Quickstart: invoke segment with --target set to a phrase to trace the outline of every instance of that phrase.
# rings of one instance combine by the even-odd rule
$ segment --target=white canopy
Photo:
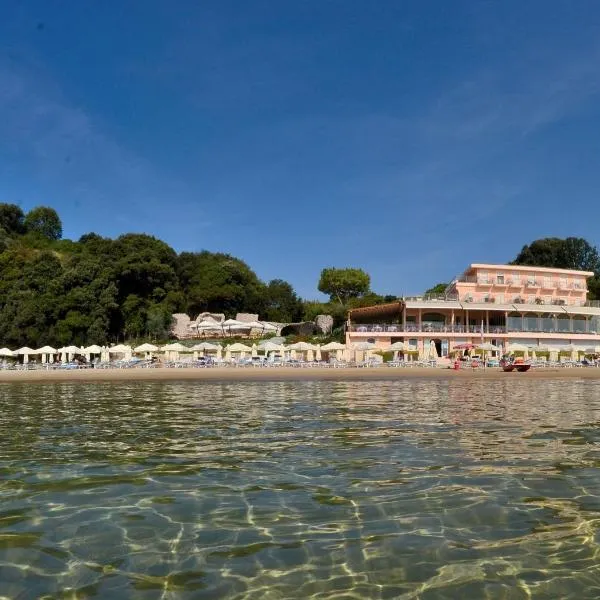
[[[390,345],[386,350],[398,352],[396,351],[404,351],[408,349],[408,346],[403,342],[398,341]]]
[[[289,350],[302,351],[300,352],[308,351],[312,350],[312,351],[316,350],[317,346],[310,344],[306,342],[297,342],[297,343],[289,345],[288,348]]]
[[[517,343],[513,343],[515,344],[510,344],[508,345],[508,349],[509,351],[513,351],[524,352],[529,351],[529,347],[525,345]]]
[[[138,353],[147,352],[154,352],[158,351],[158,347],[152,344],[148,343],[145,343],[141,345],[134,348],[134,352]]]
[[[108,350],[109,354],[121,354],[130,353],[131,351],[131,347],[127,345],[120,344],[109,348]],[[70,350],[66,349],[66,351],[70,352]]]
[[[345,345],[338,342],[329,342],[329,343],[321,347],[321,350],[326,351],[330,351],[345,350],[346,346]]]
[[[475,347],[478,349],[486,351],[494,351],[499,350],[499,347],[491,343],[487,342],[485,343],[479,344]]]
[[[3,348],[1,349],[0,350],[0,356],[7,357],[11,357],[15,355],[15,352],[14,352],[7,348]]]
[[[353,344],[353,349],[361,351],[364,351],[373,350],[377,348],[376,344],[369,342],[364,341],[366,342],[361,342]]]
[[[28,347],[23,347],[13,352],[15,353],[13,354],[21,355],[25,355],[36,354],[36,351]]]
[[[251,327],[246,323],[233,319],[226,319],[222,324],[223,328],[234,329],[250,329]]]
[[[220,346],[222,345],[207,342],[204,342],[197,344],[192,347],[191,350],[196,351],[217,350],[222,347]]]
[[[168,344],[160,348],[164,351],[173,352],[190,352],[194,351],[190,348],[178,342]]]
[[[281,351],[282,353],[285,349],[285,347],[286,346],[277,344],[267,341],[266,343],[259,345],[259,349],[266,351],[264,352],[270,352],[272,351],[276,352]]]
[[[82,349],[76,346],[72,345],[71,346],[63,347],[58,349],[59,354],[60,353],[69,353],[71,354],[75,353],[79,353],[83,350]]]
[[[103,349],[99,346],[97,345],[92,345],[82,349],[82,351],[86,354],[98,354],[102,353]]]
[[[253,349],[252,348],[246,345],[239,343],[236,343],[229,345],[226,349],[231,352],[249,352]]]
[[[194,326],[199,330],[215,330],[222,331],[222,324],[212,319],[204,319]]]
[[[36,354],[56,354],[57,350],[56,349],[51,347],[52,346],[45,346],[41,348],[40,348],[35,351]]]

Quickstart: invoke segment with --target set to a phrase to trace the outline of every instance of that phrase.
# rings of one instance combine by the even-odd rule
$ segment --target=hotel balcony
[[[555,319],[532,317],[509,317],[507,324],[501,325],[490,324],[476,325],[448,325],[444,323],[409,323],[404,326],[400,324],[352,324],[347,327],[347,331],[354,334],[370,334],[406,337],[415,334],[482,335],[502,335],[515,333],[546,334],[568,334],[599,335],[600,323],[593,321],[581,319],[569,319],[563,318]]]

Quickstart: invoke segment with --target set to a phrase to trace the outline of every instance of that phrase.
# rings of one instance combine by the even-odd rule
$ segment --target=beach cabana
[[[375,343],[364,341],[356,343],[351,347],[354,351],[354,357],[357,362],[358,360],[356,354],[357,350],[358,351],[363,353],[363,361],[367,361],[369,357],[369,352],[378,348]]]
[[[193,355],[194,359],[198,359],[198,354],[201,352],[203,356],[210,352],[216,352],[218,358],[218,354],[221,349],[221,345],[215,343],[203,342],[192,346],[191,350],[193,351]]]
[[[0,357],[13,357],[15,356],[15,352],[5,347],[5,348],[0,349]]]
[[[108,348],[109,361],[112,356],[118,357],[123,360],[130,360],[132,357],[132,349],[130,345],[119,344],[112,347]]]
[[[261,344],[260,344],[258,349],[263,351],[266,358],[271,354],[271,356],[276,355],[281,355],[282,360],[284,358],[285,346],[281,344],[277,344],[270,341],[267,341]]]
[[[400,352],[404,352],[408,350],[408,349],[407,345],[403,342],[398,341],[390,345],[386,350],[389,351],[393,351],[394,355],[393,357],[394,361],[398,361],[398,355]]]
[[[321,347],[321,351],[324,351],[329,353],[334,352],[336,353],[336,359],[341,361],[343,357],[343,353],[346,349],[345,345],[338,342],[330,342]]]
[[[90,362],[92,355],[102,355],[103,349],[100,345],[91,345],[90,346],[82,348],[82,352],[86,360],[86,361]]]
[[[54,356],[57,352],[57,350],[50,346],[45,346],[34,351],[37,355],[41,355],[41,363],[54,363]]]
[[[190,347],[185,346],[178,342],[174,343],[168,344],[162,347],[161,350],[165,352],[165,358],[168,360],[172,360],[174,361],[179,360],[179,353],[194,352]]]
[[[13,353],[19,356],[23,356],[23,364],[27,364],[29,361],[29,356],[37,354],[36,353],[36,351],[28,347],[21,347]]]
[[[249,327],[247,323],[244,323],[235,319],[228,319],[223,321],[222,325],[223,331],[227,331],[231,334],[234,331],[247,331],[249,332],[251,328]]]
[[[561,352],[570,353],[571,355],[570,357],[572,361],[579,361],[579,354],[585,351],[572,343],[567,345],[559,347]]]
[[[509,353],[520,352],[518,353],[523,353],[524,358],[527,359],[529,356],[529,350],[530,350],[529,346],[517,343],[510,343],[512,344],[508,344],[507,349]]]
[[[138,346],[133,349],[134,354],[144,354],[145,359],[149,359],[152,357],[152,353],[158,352],[158,346],[149,343],[145,343]]]
[[[60,348],[56,351],[60,354],[60,358],[61,362],[70,362],[75,354],[82,354],[82,349],[76,346],[73,345]]]
[[[213,319],[207,318],[196,324],[196,328],[199,333],[208,334],[212,334],[223,333],[223,328],[221,323]]]
[[[297,342],[297,343],[289,345],[288,348],[293,354],[290,356],[295,359],[296,353],[300,352],[306,355],[305,357],[308,362],[314,359],[314,351],[316,350],[316,346],[312,344],[305,342]]]
[[[231,355],[239,353],[240,354],[240,358],[244,358],[246,353],[251,352],[252,348],[244,344],[239,343],[235,343],[226,347],[226,357],[228,354],[231,359]]]

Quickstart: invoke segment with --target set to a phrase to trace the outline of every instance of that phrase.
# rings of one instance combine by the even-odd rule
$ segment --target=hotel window
[[[496,299],[497,303],[502,304],[504,303],[504,294],[496,294]]]
[[[505,283],[505,279],[504,274],[500,273],[498,273],[497,276],[497,283],[499,284],[503,284]]]
[[[531,304],[535,304],[536,296],[534,295],[529,295],[528,298],[528,303]]]
[[[547,276],[545,276],[544,279],[544,287],[547,289],[551,287],[551,277]]]
[[[545,296],[544,297],[544,303],[550,305],[552,302],[552,296],[547,295]]]
[[[566,289],[567,285],[567,279],[565,278],[560,278],[560,288],[562,289]]]
[[[518,285],[520,285],[520,274],[516,273],[515,273],[512,278],[514,283]]]
[[[535,275],[530,273],[527,277],[527,283],[533,285],[536,283]]]
[[[478,282],[481,283],[487,284],[488,282],[488,272],[486,271],[479,271],[479,273]]]

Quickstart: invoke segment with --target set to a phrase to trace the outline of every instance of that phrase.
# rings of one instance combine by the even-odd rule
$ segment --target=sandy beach
[[[32,370],[0,371],[0,383],[89,382],[148,381],[179,381],[186,380],[209,381],[291,381],[314,380],[389,380],[418,378],[471,379],[600,379],[600,368],[573,368],[532,370],[526,373],[505,373],[499,369],[466,369],[455,371],[450,369],[412,368],[379,368],[218,368],[194,369],[172,368],[132,369]]]

